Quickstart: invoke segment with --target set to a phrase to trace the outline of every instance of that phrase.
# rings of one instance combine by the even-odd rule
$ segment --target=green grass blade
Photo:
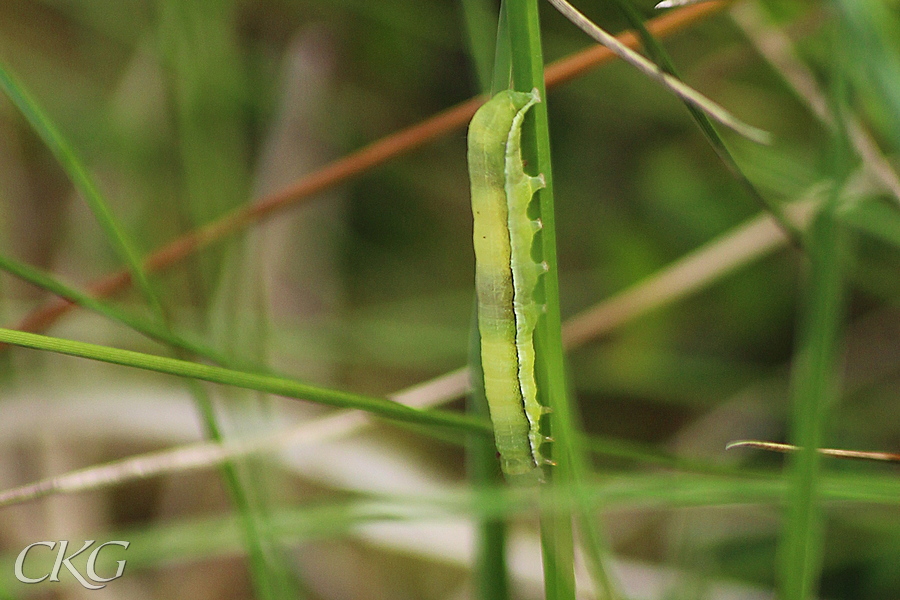
[[[173,208],[180,213],[181,221],[196,229],[248,200],[251,190],[248,156],[252,153],[248,125],[253,122],[252,99],[266,87],[252,84],[241,47],[238,3],[233,0],[185,3],[178,0],[157,0],[154,4],[157,17],[154,35],[158,44],[173,121],[178,159],[178,193],[181,199]],[[256,303],[261,287],[245,274],[247,265],[237,258],[247,248],[248,238],[239,239],[224,247],[204,252],[187,266],[194,281],[194,299],[204,309],[211,340],[235,359],[262,364],[266,312],[262,303]],[[261,600],[286,600],[296,597],[296,582],[281,550],[262,525],[269,507],[264,497],[277,476],[256,464],[228,464],[223,471],[232,501],[241,516],[248,553],[248,563],[256,595]],[[233,390],[216,390],[217,407],[232,419],[266,428],[266,398]],[[211,438],[220,439],[223,435],[208,401],[198,398],[197,404]],[[250,296],[247,306],[239,305]]]
[[[493,76],[491,82],[491,92],[496,93],[504,89],[510,88],[512,83],[511,78],[511,64],[512,60],[511,55],[512,50],[510,43],[509,26],[506,5],[507,0],[501,0],[501,9],[499,15],[497,30],[497,42],[495,50]]]
[[[900,30],[895,13],[886,3],[879,0],[834,0],[841,24],[847,34],[842,39],[842,54],[854,66],[848,73],[858,94],[883,107],[884,124],[882,131],[890,137],[896,148],[900,143],[900,55],[896,43],[900,35]]]
[[[820,505],[821,497],[821,457],[816,449],[822,446],[824,428],[828,410],[837,397],[844,290],[840,225],[835,216],[843,183],[852,167],[846,139],[839,135],[845,128],[839,127],[833,143],[834,174],[836,181],[830,198],[815,217],[809,229],[807,246],[809,265],[809,275],[791,377],[793,410],[792,443],[800,449],[788,458],[790,484],[786,525],[780,552],[781,581],[782,597],[786,600],[809,600],[815,596],[821,564],[823,525]],[[839,87],[843,76],[838,67],[835,71]],[[843,99],[840,88],[835,95],[839,106]]]
[[[38,269],[14,260],[7,256],[0,254],[0,269],[89,310],[93,311],[162,343],[211,360],[223,366],[235,366],[233,362],[222,353],[198,341],[174,334],[168,327],[161,323],[127,313],[110,303],[95,298],[63,283]]]
[[[66,140],[38,104],[7,68],[0,64],[0,87],[24,116],[57,159],[86,202],[117,253],[123,258],[139,290],[163,325],[150,327],[155,337],[172,342],[175,348],[200,350],[202,354],[209,354],[208,350],[194,344],[185,344],[170,331],[165,323],[165,315],[161,304],[143,268],[140,253],[119,224],[114,214],[84,165]],[[217,440],[221,438],[214,413],[203,389],[191,383],[189,387],[210,436]],[[224,465],[223,470],[234,498],[242,497],[243,493],[237,487],[237,478],[230,465]],[[238,499],[238,505],[246,505],[245,501]],[[124,318],[134,324],[134,319]]]
[[[86,168],[75,152],[56,127],[20,82],[15,78],[7,67],[0,62],[0,88],[29,122],[35,132],[44,142],[56,158],[88,205],[116,251],[126,263],[136,283],[153,309],[161,314],[161,309],[155,294],[143,269],[140,254],[125,234]]]
[[[475,433],[488,433],[492,431],[490,424],[480,419],[445,411],[415,409],[386,399],[326,389],[275,376],[229,369],[182,360],[47,336],[0,328],[0,342],[22,347],[54,352],[98,361],[211,382],[344,408],[355,408],[380,416],[416,424],[444,426]]]
[[[295,544],[311,540],[344,536],[364,524],[398,522],[411,523],[423,518],[431,520],[457,516],[485,518],[500,518],[523,513],[532,509],[532,505],[523,501],[523,496],[505,485],[491,489],[491,502],[476,501],[481,492],[472,490],[428,496],[366,495],[276,511],[268,522],[269,533],[281,542]],[[709,506],[774,505],[783,501],[789,491],[789,481],[778,473],[749,477],[720,475],[638,473],[612,476],[589,487],[591,506],[596,509],[658,510]],[[107,538],[129,540],[133,544],[127,556],[130,569],[148,569],[161,564],[221,556],[241,550],[241,534],[235,515],[220,517],[202,517],[150,528],[113,532]],[[900,496],[900,479],[887,475],[877,476],[840,473],[829,473],[821,478],[823,499],[830,501],[875,503],[897,508]],[[561,487],[543,497],[545,511],[567,511],[575,501],[572,488]],[[15,585],[12,566],[17,550],[0,555],[0,585]]]
[[[494,3],[487,0],[462,0],[462,8],[469,53],[470,58],[474,64],[478,87],[482,91],[487,91],[491,89],[491,84],[496,43],[497,29],[497,17],[495,13]]]
[[[650,61],[620,42],[613,36],[592,22],[565,0],[549,0],[557,10],[596,41],[604,45],[618,55],[621,59],[630,64],[683,100],[706,112],[709,116],[747,138],[758,143],[769,144],[771,137],[769,133],[740,121],[721,106],[670,75],[662,71]]]
[[[534,107],[534,120],[526,119],[523,129],[523,152],[527,163],[536,165],[536,171],[544,176],[547,186],[538,192],[539,212],[543,226],[540,237],[540,254],[550,269],[542,278],[542,289],[546,312],[536,331],[537,365],[538,379],[543,401],[552,411],[550,430],[553,438],[552,456],[557,466],[551,469],[552,485],[571,484],[580,491],[587,478],[587,463],[578,442],[578,428],[568,391],[561,334],[560,302],[553,183],[547,105],[545,100]],[[543,78],[543,54],[537,0],[532,0],[507,2],[514,87],[521,92],[536,88],[546,101],[546,93]],[[546,599],[566,599],[575,597],[573,514],[565,511],[542,514],[541,529]],[[602,558],[603,546],[591,512],[579,502],[577,513],[591,559],[596,586],[607,598],[616,596]]]
[[[723,139],[719,134],[707,113],[682,98],[684,104],[693,119],[723,164],[750,197],[758,206],[772,215],[797,247],[802,246],[802,235],[798,228],[787,218],[780,206],[766,198],[749,179],[737,163]],[[642,16],[634,7],[630,0],[614,0],[632,27],[638,34],[649,56],[662,70],[680,81],[682,80],[671,58],[660,43],[645,27]]]
[[[554,485],[572,480],[570,452],[571,443],[568,402],[560,330],[560,311],[553,200],[553,174],[551,168],[546,88],[543,79],[543,58],[537,0],[507,0],[505,5],[510,37],[512,78],[516,90],[526,92],[536,88],[542,99],[530,112],[523,125],[523,155],[527,163],[535,165],[535,171],[543,175],[547,185],[537,193],[543,226],[540,236],[541,255],[548,265],[548,272],[541,278],[546,312],[545,317],[535,330],[536,366],[542,402],[553,410],[552,433],[556,440],[551,454],[557,465],[549,475]],[[559,600],[575,598],[575,591],[572,516],[567,513],[541,514],[541,536],[546,600]]]

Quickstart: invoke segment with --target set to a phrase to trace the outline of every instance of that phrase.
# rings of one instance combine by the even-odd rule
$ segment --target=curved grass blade
[[[819,454],[839,458],[893,462],[900,462],[900,454],[894,453],[874,451],[863,451],[829,448],[817,448],[816,450]],[[726,450],[734,448],[752,448],[784,453],[791,453],[801,450],[796,445],[758,440],[738,440],[726,444]]]
[[[474,433],[488,433],[492,431],[490,424],[482,420],[452,412],[433,410],[420,410],[386,399],[321,388],[282,377],[236,370],[171,358],[59,338],[0,328],[0,341],[17,346],[47,351],[109,363],[226,385],[344,408],[355,408],[381,416],[415,424],[444,426]]]
[[[751,140],[763,144],[769,144],[772,136],[765,131],[742,122],[721,106],[664,71],[640,54],[630,49],[610,34],[592,22],[565,0],[547,0],[561,13],[592,38],[612,51],[624,60],[686,102],[703,111],[718,122]]]
[[[686,100],[684,103],[691,116],[727,169],[759,207],[769,212],[789,237],[796,247],[802,247],[802,235],[797,227],[788,219],[779,205],[767,199],[748,178],[738,164],[707,114]],[[634,7],[630,0],[615,0],[615,2],[639,36],[648,55],[663,71],[681,81],[682,79],[669,55],[658,41],[645,26],[641,15]]]

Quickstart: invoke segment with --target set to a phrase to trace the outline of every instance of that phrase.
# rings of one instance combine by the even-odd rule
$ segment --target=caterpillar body
[[[477,310],[485,391],[503,473],[510,483],[534,484],[542,481],[544,460],[539,449],[544,439],[540,431],[540,418],[546,411],[537,398],[533,335],[541,310],[533,298],[539,275],[547,271],[546,263],[535,263],[531,254],[535,234],[541,225],[527,216],[527,209],[535,192],[545,186],[543,176],[529,176],[524,171],[521,150],[521,128],[526,111],[540,100],[536,89],[529,93],[501,91],[478,110],[470,123],[468,134],[468,161],[474,222]]]

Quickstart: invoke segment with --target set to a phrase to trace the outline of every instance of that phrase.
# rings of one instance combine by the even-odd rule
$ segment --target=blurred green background
[[[6,0],[0,4],[0,61],[15,73],[86,165],[142,254],[288,184],[333,160],[479,93],[462,3],[433,0],[273,0],[254,2],[219,0]],[[466,365],[472,315],[474,263],[463,129],[250,226],[152,279],[176,330],[193,332],[232,354],[319,385],[377,395],[395,392]],[[800,249],[782,247],[571,352],[568,363],[586,432],[617,445],[635,443],[645,458],[658,451],[722,466],[744,463],[777,469],[782,457],[722,450],[728,440],[751,437],[783,440],[789,430],[788,384],[806,263]],[[723,167],[679,101],[628,66],[614,62],[551,91],[547,99],[553,145],[563,318],[592,307],[759,214],[760,209]],[[828,98],[835,81],[847,82],[844,118],[860,120],[890,165],[900,140],[900,7],[892,0],[762,2],[773,29],[747,32],[726,11],[673,35],[664,42],[685,80],[744,120],[774,134],[767,148],[723,133],[742,169],[766,197],[778,202],[796,201],[835,175],[831,132],[754,45],[774,30],[787,37]],[[181,382],[24,350],[4,351],[0,483],[4,489],[54,474],[196,439],[199,431]],[[900,354],[897,200],[856,162],[860,175],[846,192],[848,299],[842,397],[829,411],[828,446],[896,451]],[[633,598],[772,598],[780,511],[775,503],[722,508],[713,504],[686,509],[620,507],[605,513],[615,556],[642,566],[647,582],[675,570],[669,584]],[[80,286],[123,265],[57,162],[10,102],[0,98],[0,251]],[[322,446],[292,466],[260,460],[263,505],[338,504],[354,493],[384,491],[444,493],[464,477],[464,452],[458,444],[386,426],[341,448]],[[345,533],[352,517],[313,516],[336,530],[299,534],[275,544],[295,586],[286,598],[465,598],[466,566],[391,535],[375,540]],[[232,514],[215,470],[207,470],[17,507],[0,514],[0,548],[4,557],[37,540],[87,535],[101,539],[123,530],[161,538],[174,521]],[[822,598],[891,599],[900,596],[898,505],[836,504],[826,509]],[[164,567],[155,562],[106,590],[121,597],[252,597],[257,594],[238,552],[225,559],[206,546],[199,562],[182,553]],[[229,432],[259,431],[318,412],[309,406],[298,417],[294,403],[209,388]],[[164,348],[100,317],[79,310],[60,321],[49,334],[156,354]],[[544,4],[544,56],[552,62],[589,45],[586,37]],[[46,294],[5,275],[0,278],[0,314],[8,327],[46,300]],[[659,471],[652,463],[598,454],[599,477]],[[613,4],[591,0],[578,7],[611,32],[628,26]],[[6,576],[9,598],[76,596],[78,587],[17,586]],[[828,461],[827,470],[889,479],[900,475],[891,466]],[[146,311],[133,291],[117,299],[129,311]],[[199,543],[211,534],[192,530],[180,534]],[[878,218],[851,208],[875,205]],[[650,19],[651,2],[636,5]],[[334,465],[355,467],[344,477]]]

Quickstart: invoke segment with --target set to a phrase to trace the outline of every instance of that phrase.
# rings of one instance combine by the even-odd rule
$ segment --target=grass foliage
[[[324,598],[519,598],[877,600],[898,596],[900,474],[893,464],[834,460],[816,447],[896,451],[900,344],[900,176],[900,12],[887,0],[716,1],[657,12],[648,1],[579,2],[571,11],[562,0],[360,1],[17,0],[0,5],[0,415],[0,598],[67,597],[78,594],[78,581],[63,570],[59,583],[22,584],[14,575],[15,559],[26,545],[43,540],[129,540],[130,547],[103,554],[95,570],[105,575],[126,559],[125,576],[106,585],[118,597]],[[540,491],[509,488],[500,478],[480,386],[477,331],[473,329],[473,258],[463,124],[482,96],[510,87],[542,94],[522,129],[526,169],[548,180],[531,210],[544,224],[533,253],[550,267],[537,292],[547,309],[536,331],[539,385],[553,466]],[[599,41],[632,28],[644,59],[616,46],[599,68],[580,67],[545,86],[544,66],[592,45],[582,29]],[[724,444],[748,437],[790,442],[800,449],[786,457]],[[39,548],[28,555],[28,574],[48,573],[56,556]]]

